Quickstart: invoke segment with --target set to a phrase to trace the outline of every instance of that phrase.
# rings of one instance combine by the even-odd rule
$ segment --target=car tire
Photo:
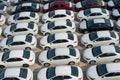
[[[73,48],[73,45],[68,45],[67,47],[69,48]]]
[[[114,61],[115,63],[120,62],[120,59],[115,59]]]
[[[49,50],[51,48],[47,46],[48,47],[43,48],[46,50]]]
[[[47,32],[46,34],[45,32],[45,36],[47,36],[51,34]]]
[[[115,43],[110,43],[110,45],[115,45]]]
[[[90,64],[95,64],[97,62],[93,60],[88,63]]]
[[[1,70],[2,69],[6,67],[4,65],[0,65]]]
[[[73,33],[71,31],[67,31],[68,35],[69,34]]]
[[[87,47],[88,48],[94,47],[93,46],[92,44],[88,44]]]
[[[30,33],[27,35],[34,36],[32,35],[34,34]]]
[[[75,65],[75,63],[76,62],[73,61],[69,62],[69,65]]]
[[[9,49],[5,48],[2,50],[5,52],[9,52]]]
[[[30,47],[26,47],[25,50],[30,51],[32,49]]]
[[[23,67],[29,67],[29,64],[23,64]]]
[[[46,67],[49,67],[50,65],[50,63],[44,63],[45,68]]]

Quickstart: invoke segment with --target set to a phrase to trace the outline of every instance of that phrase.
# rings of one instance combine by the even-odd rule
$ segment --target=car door
[[[5,61],[4,62],[6,66],[22,66],[23,59],[19,58],[10,58]]]
[[[101,63],[106,62],[111,62],[115,60],[115,58],[116,54],[114,53],[104,53],[102,54],[97,57],[97,61]]]
[[[101,18],[102,16],[102,14],[100,13],[92,13],[88,16],[87,17],[88,19]]]
[[[12,49],[10,50],[15,49],[24,49],[26,44],[25,43],[25,42],[20,41],[18,42],[14,42],[7,46],[10,48],[8,49]]]
[[[19,28],[13,31],[15,32],[12,34],[16,35],[20,35],[19,34],[23,35],[28,33],[28,29],[24,28]]]
[[[62,32],[66,32],[66,28],[68,27],[65,26],[58,26],[54,27],[51,29],[52,33],[57,33]]]
[[[119,71],[117,72],[113,72],[106,74],[105,75],[101,77],[101,80],[120,80],[120,72]]]

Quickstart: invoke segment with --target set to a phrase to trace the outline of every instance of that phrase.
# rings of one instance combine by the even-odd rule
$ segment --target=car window
[[[57,44],[55,43],[61,43],[61,40],[56,40],[51,43]]]
[[[97,41],[105,41],[105,38],[99,38],[97,39],[95,40]]]
[[[72,22],[70,20],[66,20],[66,22],[67,26],[72,27]]]
[[[93,13],[88,16],[96,16],[98,14],[95,13]]]
[[[96,13],[96,15],[103,15],[100,13]]]
[[[17,32],[26,31],[29,29],[23,28],[19,28],[21,29],[17,29],[13,32]]]
[[[54,8],[58,8],[59,6],[58,5],[54,5]]]
[[[103,54],[102,54],[98,57],[104,57],[115,56],[117,54],[111,53],[105,53]]]
[[[120,73],[119,73],[116,75],[116,73],[112,72],[114,73],[109,73],[105,75],[105,77],[109,77],[120,75]]]
[[[61,43],[65,43],[69,41],[67,40],[63,39],[65,40],[61,40]]]
[[[9,77],[2,79],[3,80],[20,80],[20,79],[13,77]]]
[[[55,11],[50,11],[52,12],[49,12],[48,16],[49,14],[49,17],[51,17],[55,15]]]
[[[17,18],[17,20],[24,20],[26,18],[24,17],[21,17]]]
[[[58,29],[58,30],[61,29],[65,29],[67,27],[65,26],[57,26],[51,29],[55,30]]]
[[[13,62],[18,61],[22,61],[22,59],[20,58],[11,58],[5,61],[8,62]]]
[[[66,10],[66,14],[71,15],[71,12],[68,10]]]
[[[64,76],[64,79],[71,79],[71,77],[69,76]]]
[[[9,45],[15,46],[13,45],[24,45],[26,43],[22,42],[14,42]]]

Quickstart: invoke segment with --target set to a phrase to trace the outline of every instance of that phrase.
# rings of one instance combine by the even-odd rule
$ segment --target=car
[[[114,8],[119,8],[120,6],[120,1],[118,0],[109,0],[107,4],[107,8],[110,10],[112,10]]]
[[[88,32],[96,31],[107,30],[113,30],[114,29],[114,25],[112,20],[110,19],[93,19],[86,21],[82,21],[79,26],[80,33],[81,32],[85,33]]]
[[[120,11],[119,13],[120,9],[113,9],[112,12],[111,17],[112,15],[112,19],[118,20],[120,17]]]
[[[75,23],[73,21],[67,20],[57,20],[59,21],[54,21],[44,24],[40,29],[41,33],[44,35],[50,35],[51,34],[64,32],[71,33],[75,32],[76,28]]]
[[[16,13],[29,11],[32,12],[39,12],[40,11],[40,7],[39,3],[35,3],[29,2],[30,3],[25,3],[14,6],[10,11],[11,11],[11,14],[15,14]]]
[[[2,14],[0,12],[0,26],[4,25],[6,21],[6,17]]]
[[[75,34],[65,33],[57,33],[55,34],[50,34],[52,35],[42,37],[40,41],[40,45],[42,48],[43,49],[48,50],[52,48],[57,48],[60,47],[58,48],[65,47],[73,48],[73,46],[77,46],[78,44],[78,40],[76,35]]]
[[[5,52],[0,53],[0,59],[1,57],[0,62],[0,68],[2,68],[2,69],[6,67],[13,67],[17,66],[18,68],[18,66],[29,67],[29,65],[33,65],[35,62],[35,53],[33,51],[19,50],[11,50],[13,51]]]
[[[116,28],[117,32],[118,31],[120,30],[120,20],[119,18],[115,24]]]
[[[75,5],[75,11],[86,10],[84,9],[95,8],[104,8],[105,6],[105,4],[103,0],[85,0],[81,2],[77,2]]]
[[[47,67],[53,65],[57,65],[55,64],[59,65],[66,64],[73,65],[80,62],[80,53],[78,49],[74,48],[55,48],[53,49],[47,50],[40,53],[39,55],[39,59],[38,60],[42,65]]]
[[[88,68],[86,73],[87,75],[88,80],[119,80],[120,78],[120,63],[108,63],[110,64],[105,64],[95,65]],[[92,74],[93,73],[95,74]]]
[[[24,3],[28,3],[26,2],[30,3],[28,2],[36,3],[40,3],[41,0],[13,0],[11,4],[14,5],[18,5]]]
[[[59,1],[54,1],[50,3],[45,4],[43,7],[43,11],[44,13],[55,10],[63,9],[68,10],[72,10],[73,8],[72,2],[61,0],[63,1],[57,0]]]
[[[80,21],[92,19],[98,18],[102,18],[109,19],[109,11],[107,9],[97,8],[92,8],[88,9],[79,11],[77,15],[77,19]]]
[[[83,80],[83,73],[81,67],[75,66],[55,66],[57,67],[44,68],[39,71],[37,75],[37,80],[66,80],[64,79],[68,80],[66,79],[71,80]]]
[[[0,13],[2,14],[6,14],[8,10],[6,5],[4,4],[0,4]]]
[[[14,50],[18,49],[23,50],[23,49],[28,50],[32,50],[30,49],[36,48],[37,41],[35,37],[30,35],[16,35],[18,36],[13,36],[6,38],[2,39],[2,41],[0,43],[0,48],[1,50],[6,52],[10,50]]]
[[[80,1],[85,1],[83,0],[70,0],[75,3],[76,3]]]
[[[83,51],[83,57],[86,62],[90,64],[94,64],[99,63],[99,64],[104,63],[115,62],[119,62],[120,60],[120,47],[118,46],[112,45],[109,45],[105,46],[99,46],[91,48],[89,48]]]
[[[83,35],[81,38],[81,42],[84,46],[88,48],[97,46],[108,45],[115,45],[119,44],[119,36],[117,32],[113,31],[97,31],[89,33]]]
[[[27,68],[7,68],[5,69],[1,69],[0,72],[0,77],[1,75],[0,79],[3,80],[33,80],[33,73],[31,69]]]
[[[5,28],[3,32],[4,36],[7,37],[18,35],[36,35],[38,32],[38,25],[34,23],[30,22],[29,23],[27,22],[22,22],[24,23],[19,23],[11,25]]]
[[[65,19],[73,21],[74,19],[74,12],[69,10],[53,10],[55,11],[51,11],[46,13],[42,16],[42,22],[47,23],[52,21],[61,20]]]
[[[15,14],[10,16],[7,21],[9,25],[10,25],[22,22],[31,22],[38,23],[39,21],[39,17],[38,13],[32,12],[19,12],[21,13],[17,13]]]

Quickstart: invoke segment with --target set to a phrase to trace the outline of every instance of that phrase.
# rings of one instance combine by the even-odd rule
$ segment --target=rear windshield
[[[16,30],[16,28],[17,24],[15,24],[11,26],[10,31],[12,31]]]
[[[99,45],[98,47],[96,47],[92,48],[92,53],[94,57],[95,57],[101,54],[102,53],[101,48]]]
[[[48,29],[50,29],[54,27],[55,27],[55,22],[49,22],[48,25]]]
[[[3,10],[5,6],[4,4],[0,4],[0,10]]]
[[[66,10],[66,14],[71,15],[71,12],[68,10]]]
[[[28,23],[28,28],[33,29],[34,27],[34,23]]]
[[[18,17],[19,19],[19,13],[18,13],[14,15],[13,18],[15,21]]]
[[[93,32],[89,34],[89,37],[91,41],[95,40],[97,37],[98,39],[97,32]]]
[[[2,57],[2,61],[4,61],[8,59],[9,57],[10,52],[5,52]]]
[[[72,22],[68,20],[66,20],[67,26],[72,27]]]
[[[120,47],[119,46],[115,46],[115,49],[117,53],[120,53]]]
[[[2,69],[1,71],[0,69],[0,79],[4,78],[6,69]]]
[[[6,40],[6,45],[7,45],[13,42],[13,38],[15,37],[11,36],[13,37],[8,37],[7,42]]]
[[[47,59],[50,59],[54,57],[55,55],[55,49],[50,49],[52,50],[48,50],[47,55]]]
[[[30,16],[33,17],[35,17],[35,13],[34,12],[30,12]]]
[[[70,54],[71,55],[75,57],[76,55],[76,50],[72,48],[69,48]]]
[[[55,11],[51,11],[51,13],[50,11],[48,16],[51,17],[55,15]]]
[[[78,68],[77,67],[73,67],[72,65],[71,70],[71,75],[72,75],[76,77],[80,76],[79,75]]]
[[[57,68],[54,67],[50,67],[52,68],[48,68],[46,72],[46,76],[48,80],[49,79],[55,76],[55,69]]]
[[[27,35],[26,38],[25,42],[26,41],[30,43],[32,42],[32,36]]]
[[[90,9],[86,9],[85,11],[84,9],[84,14],[87,15],[89,15],[91,13]]]
[[[24,52],[23,57],[29,59],[30,57],[30,51],[28,51],[24,50]]]
[[[55,34],[51,34],[53,35],[49,35],[47,39],[48,44],[49,43],[55,40]]]
[[[21,68],[20,71],[19,77],[26,79],[27,78],[28,70],[24,68]]]
[[[72,34],[68,34],[68,39],[73,40],[74,40],[74,35]]]
[[[116,36],[114,32],[110,32],[111,37],[116,38]]]
[[[98,65],[96,68],[98,75],[101,76],[107,73],[108,73],[107,69],[105,64],[100,64],[102,65]]]

